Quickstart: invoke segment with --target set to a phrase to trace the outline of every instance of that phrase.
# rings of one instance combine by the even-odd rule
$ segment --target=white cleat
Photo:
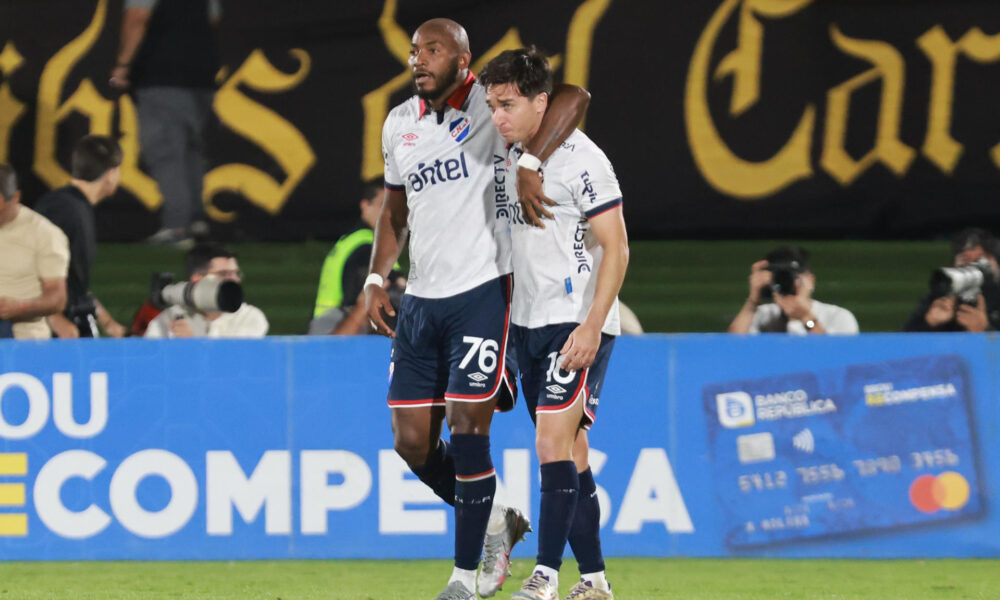
[[[569,593],[563,600],[614,600],[614,596],[610,589],[606,591],[593,587],[590,583],[580,580],[571,589]]]
[[[453,581],[437,596],[436,600],[476,600],[475,594],[471,591],[460,581]]]
[[[558,590],[553,586],[548,577],[545,577],[542,573],[535,571],[529,578],[525,579],[520,590],[516,592],[512,595],[512,600],[558,600]]]
[[[516,542],[523,541],[526,533],[532,531],[530,524],[525,516],[518,509],[507,507],[502,508],[506,525],[501,533],[492,535],[488,533],[485,538],[483,557],[477,583],[479,595],[483,598],[492,597],[501,587],[506,578],[510,575],[510,553]]]

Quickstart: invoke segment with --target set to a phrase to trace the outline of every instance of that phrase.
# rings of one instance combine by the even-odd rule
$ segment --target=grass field
[[[746,298],[749,266],[779,243],[771,241],[636,241],[631,244],[631,264],[620,298],[636,312],[647,332],[723,332]],[[810,241],[802,243],[813,255],[813,268],[818,280],[817,299],[849,308],[856,316],[863,331],[898,331],[927,287],[930,272],[950,259],[947,242]],[[316,241],[297,244],[234,244],[239,254],[248,301],[260,307],[271,321],[271,334],[303,334],[312,312],[321,264],[331,244]],[[91,287],[120,322],[128,323],[148,292],[150,274],[154,271],[182,272],[182,252],[169,248],[122,244],[101,245]]]
[[[23,599],[98,599],[339,600],[431,600],[439,592],[451,567],[448,561],[251,561],[247,562],[218,562],[0,563],[0,598]],[[767,600],[777,598],[847,600],[994,600],[1000,597],[1000,560],[889,560],[883,561],[740,559],[610,559],[607,567],[618,600],[682,599],[687,600]],[[513,575],[496,598],[507,600],[533,565],[525,560],[514,562]],[[561,593],[566,594],[577,572],[571,560],[562,569]]]

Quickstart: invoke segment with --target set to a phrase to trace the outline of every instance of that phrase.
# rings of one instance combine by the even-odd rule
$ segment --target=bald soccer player
[[[492,597],[508,575],[510,547],[529,529],[524,517],[516,510],[493,506],[496,479],[490,452],[489,432],[494,409],[510,410],[516,397],[513,379],[506,375],[505,359],[512,288],[508,196],[505,143],[492,126],[484,90],[470,71],[471,56],[466,30],[450,19],[433,19],[422,24],[413,35],[409,61],[416,94],[392,110],[383,127],[386,199],[376,229],[371,269],[365,288],[367,314],[378,332],[393,338],[388,397],[396,450],[422,482],[455,508],[455,569],[437,600],[474,600],[477,568],[483,554],[478,593]],[[548,217],[537,168],[575,129],[589,101],[589,94],[573,85],[557,88],[537,135],[525,144],[524,168],[518,170],[518,184],[525,218],[541,227],[537,214]],[[410,272],[395,331],[386,324],[385,315],[396,317],[382,284],[409,237]],[[450,445],[440,438],[445,417],[450,431]]]

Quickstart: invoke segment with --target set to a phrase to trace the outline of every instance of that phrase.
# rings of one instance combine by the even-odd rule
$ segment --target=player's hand
[[[392,338],[395,338],[395,332],[385,321],[383,314],[392,317],[397,316],[393,308],[388,294],[384,287],[372,283],[366,286],[364,290],[367,314],[372,326],[376,333]]]
[[[543,205],[556,206],[555,202],[545,196],[543,192],[541,174],[537,171],[521,167],[517,169],[517,192],[523,215],[528,224],[542,228],[546,227],[539,217],[553,219],[552,215]]]
[[[601,337],[601,327],[585,323],[580,325],[570,334],[560,352],[564,357],[561,368],[567,372],[588,368],[593,362],[600,345]]]
[[[958,307],[955,317],[957,322],[969,332],[985,332],[989,324],[988,320],[984,296],[981,294],[977,296],[977,302],[976,306],[972,306],[963,304]]]
[[[21,303],[17,300],[7,297],[0,297],[0,319],[7,320],[11,320],[16,317],[17,317],[20,310]]]
[[[189,338],[194,337],[193,331],[190,326],[189,322],[184,317],[170,322],[170,328],[174,338]]]
[[[768,260],[762,260],[754,263],[751,268],[751,273],[749,277],[749,300],[758,306],[761,302],[761,290],[765,287],[770,285],[773,279],[773,274],[765,268],[769,265]]]
[[[951,321],[956,315],[955,307],[956,301],[955,296],[946,296],[934,300],[925,315],[925,320],[930,327],[938,327]]]

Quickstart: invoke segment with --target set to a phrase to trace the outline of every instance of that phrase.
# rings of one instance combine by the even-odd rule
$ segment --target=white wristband
[[[525,168],[531,170],[538,171],[542,163],[538,157],[528,153],[523,153],[519,158],[517,162],[518,167]]]
[[[376,273],[370,273],[367,277],[364,283],[363,288],[373,284],[382,287],[384,284],[384,280],[382,276]]]

